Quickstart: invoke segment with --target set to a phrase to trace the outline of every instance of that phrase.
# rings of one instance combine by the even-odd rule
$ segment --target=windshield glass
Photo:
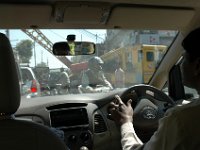
[[[148,83],[163,57],[176,36],[177,31],[155,30],[140,30],[102,29],[98,30],[84,29],[63,30],[52,29],[46,30],[32,29],[26,30],[1,30],[1,32],[7,34],[11,42],[14,52],[17,65],[19,67],[18,72],[20,81],[21,95],[26,98],[31,98],[41,96],[71,94],[105,92],[119,88],[122,88],[142,83]],[[52,49],[53,43],[61,41],[67,41],[67,36],[71,34],[75,36],[75,41],[83,41],[94,42],[96,45],[96,49],[95,54],[79,56],[61,56],[57,57],[52,54]]]

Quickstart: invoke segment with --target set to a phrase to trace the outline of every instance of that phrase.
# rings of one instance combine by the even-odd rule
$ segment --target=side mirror
[[[82,55],[90,55],[94,54],[96,49],[95,48],[95,44],[91,42],[74,42],[70,43],[66,42],[58,42],[53,45],[53,54],[57,56],[65,56]]]

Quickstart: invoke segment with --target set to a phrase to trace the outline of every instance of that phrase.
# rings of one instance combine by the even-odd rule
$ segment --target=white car
[[[40,85],[32,69],[33,68],[27,67],[20,67],[21,75],[22,75],[23,83],[21,89],[22,87],[22,92],[21,94],[26,96],[23,97],[30,98],[36,97],[41,95],[40,89]]]

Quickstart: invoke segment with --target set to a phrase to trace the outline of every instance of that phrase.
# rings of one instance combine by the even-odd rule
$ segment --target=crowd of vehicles
[[[0,110],[2,118],[0,121],[0,136],[8,141],[0,140],[0,149],[6,150],[15,149],[25,150],[26,149],[34,148],[39,145],[46,144],[51,147],[54,140],[49,142],[49,138],[43,134],[34,138],[41,133],[42,130],[26,132],[30,129],[26,125],[31,124],[47,129],[53,129],[59,133],[63,133],[63,142],[72,150],[86,149],[93,150],[108,150],[112,149],[117,150],[121,150],[120,135],[120,128],[109,117],[107,110],[110,102],[112,101],[117,93],[125,102],[129,99],[133,99],[132,107],[135,108],[141,101],[145,106],[138,110],[139,118],[137,118],[135,129],[138,136],[144,142],[148,141],[157,128],[159,120],[164,114],[167,109],[174,106],[173,104],[182,102],[184,96],[184,92],[175,93],[185,85],[180,82],[169,82],[169,75],[172,71],[173,66],[177,65],[183,54],[181,43],[182,39],[193,29],[200,26],[199,20],[200,4],[198,0],[184,1],[177,0],[171,1],[152,0],[148,1],[132,0],[108,0],[102,1],[96,0],[90,1],[71,1],[65,0],[61,1],[51,0],[27,1],[21,0],[2,0],[0,3],[0,24],[1,32],[6,34],[5,30],[9,29],[11,32],[8,36],[13,49],[15,49],[15,43],[11,41],[14,39],[28,39],[38,43],[41,47],[35,46],[38,63],[40,57],[44,60],[48,59],[48,66],[43,68],[36,68],[32,57],[30,60],[31,67],[20,67],[20,62],[18,58],[15,60],[19,67],[18,74],[21,74],[20,81],[16,78],[17,75],[8,72],[15,67],[11,58],[5,59],[1,54],[0,64],[2,68],[1,89],[1,99]],[[103,70],[105,76],[114,88],[108,91],[99,90],[99,93],[79,93],[77,89],[82,83],[80,78],[81,72],[88,69],[88,60],[94,56],[98,56],[104,61]],[[54,56],[52,50],[53,44],[61,41],[65,41],[68,34],[75,34],[77,41],[87,41],[95,43],[96,49],[94,54],[75,56]],[[57,81],[60,75],[60,69],[64,66],[67,70],[69,67],[70,87],[70,92],[63,95],[59,94],[60,85]],[[120,62],[121,66],[125,73],[125,84],[124,88],[115,88],[115,79],[114,75],[116,62]],[[4,50],[6,46],[2,48],[1,44],[7,44],[4,39],[1,39],[0,46],[3,55],[11,48],[7,45],[8,49]],[[14,123],[19,120],[25,122],[29,121],[20,131],[18,128],[19,124]],[[21,83],[21,98],[17,87],[17,83]],[[181,79],[177,74],[173,74],[174,79]],[[190,91],[190,98],[195,96],[192,90]],[[170,94],[171,89],[175,91],[174,95]],[[4,121],[10,122],[2,127]],[[137,92],[138,97],[135,97],[134,92]],[[102,36],[101,41],[97,36]],[[88,32],[83,34],[83,30]],[[148,117],[153,115],[153,119]],[[44,145],[42,149],[47,149]]]
[[[105,65],[103,66],[103,70],[107,79],[109,80],[111,84],[115,87],[115,75],[116,65],[119,61],[122,67],[125,72],[125,86],[131,85],[139,83],[147,83],[150,79],[155,71],[156,68],[161,60],[167,49],[167,46],[163,45],[153,45],[140,44],[130,47],[124,47],[112,50],[110,50],[104,54],[99,57],[104,61]],[[60,75],[60,69],[56,70],[57,69],[49,69],[49,67],[38,67],[32,68],[25,67],[21,67],[22,76],[24,85],[22,87],[22,96],[26,93],[30,93],[28,97],[42,96],[55,95],[59,95],[60,84],[58,83]],[[73,63],[69,66],[68,73],[70,77],[71,81],[71,92],[74,93],[78,92],[78,86],[80,86],[82,72],[88,69],[88,61],[84,61],[79,63]],[[30,71],[27,71],[30,75],[24,71],[25,69]],[[72,71],[69,71],[71,67]],[[74,75],[76,77],[74,80]],[[28,84],[27,80],[30,82]],[[40,85],[40,87],[37,86]],[[29,92],[28,91],[29,88]]]
[[[21,79],[22,77],[22,81],[20,83],[21,91],[21,95],[26,98],[32,98],[44,96],[59,95],[63,94],[60,92],[61,88],[61,83],[59,83],[59,80],[61,76],[61,73],[60,68],[54,69],[49,69],[49,67],[36,67],[20,66],[19,68],[19,72],[18,74]],[[67,73],[67,68],[66,71]]]

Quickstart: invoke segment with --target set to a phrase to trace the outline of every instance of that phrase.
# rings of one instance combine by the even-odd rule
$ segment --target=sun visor
[[[0,5],[0,19],[1,21],[0,28],[29,28],[36,27],[43,28],[47,26],[51,17],[52,7],[47,5],[8,5],[4,4],[6,5]]]
[[[84,6],[86,7],[72,7],[66,8],[64,18],[64,23],[70,22],[71,23],[80,23],[95,24],[99,24],[101,17],[101,13],[102,13],[100,8],[96,8],[88,7]],[[85,15],[80,15],[80,14],[84,14]]]
[[[93,25],[100,24],[105,24],[107,20],[110,10],[110,6],[104,3],[100,3],[96,4],[87,2],[88,3],[79,3],[73,2],[75,3],[63,2],[58,2],[57,4],[56,2],[53,12],[53,18],[55,18],[51,21],[54,22],[64,24],[76,24],[74,25],[83,24]]]
[[[194,10],[189,9],[175,8],[164,8],[154,7],[156,8],[148,7],[114,7],[109,18],[107,24],[109,27],[120,28],[135,28],[142,29],[140,28],[157,29],[177,29],[182,28],[189,24],[194,15]]]

